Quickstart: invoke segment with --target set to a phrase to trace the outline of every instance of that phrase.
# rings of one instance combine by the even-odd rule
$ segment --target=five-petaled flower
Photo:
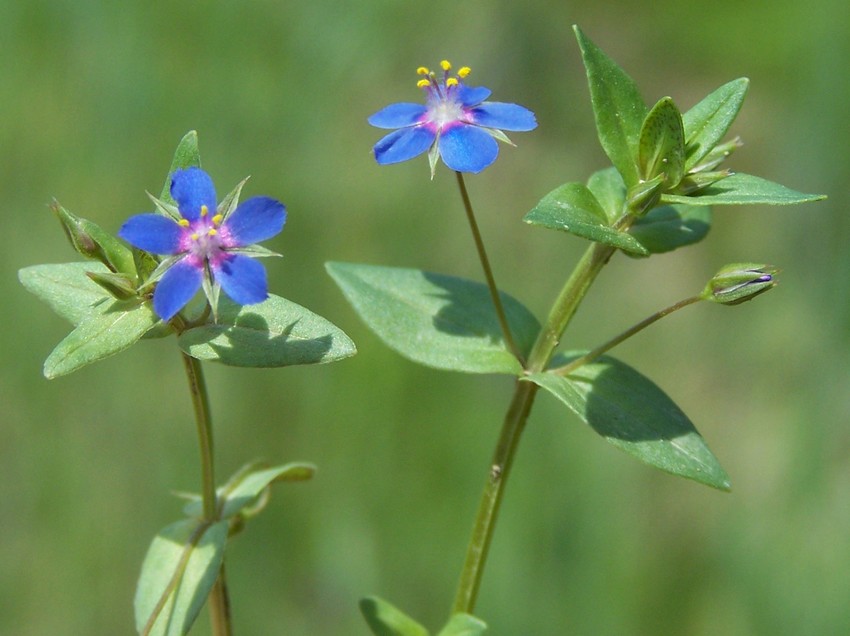
[[[268,297],[265,268],[251,256],[270,255],[274,253],[252,245],[278,234],[282,230],[286,216],[285,205],[270,197],[254,197],[236,206],[240,186],[217,207],[216,192],[211,178],[199,167],[176,170],[172,176],[170,194],[177,204],[177,208],[154,198],[158,212],[132,216],[120,229],[119,236],[137,248],[156,254],[167,255],[148,282],[158,281],[153,296],[154,311],[164,320],[169,320],[183,308],[202,286],[215,312],[220,288],[235,302],[242,305],[260,303]]]
[[[531,131],[537,126],[534,114],[530,110],[515,104],[484,101],[492,94],[488,88],[467,86],[464,81],[470,72],[469,66],[460,68],[455,75],[451,74],[451,64],[445,60],[441,62],[442,78],[423,66],[416,71],[424,77],[416,84],[427,92],[426,104],[404,103],[391,104],[369,117],[368,122],[377,128],[396,129],[378,141],[373,150],[378,164],[392,164],[416,157],[430,149],[429,159],[433,178],[438,156],[454,171],[478,173],[494,162],[498,154],[498,140],[511,143],[503,131]]]

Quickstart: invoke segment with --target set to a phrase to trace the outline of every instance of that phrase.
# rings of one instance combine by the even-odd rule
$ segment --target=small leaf
[[[377,597],[369,597],[361,600],[359,604],[361,611],[374,636],[428,636],[428,631],[420,624],[386,601]]]
[[[228,534],[228,522],[222,521],[212,524],[191,520],[182,520],[166,527],[155,537],[146,555],[137,587],[134,604],[136,628],[139,633],[154,636],[179,636],[188,632],[205,602],[219,574]]]
[[[171,177],[176,170],[191,167],[200,167],[200,157],[198,145],[198,136],[196,131],[192,130],[187,133],[180,141],[174,154],[173,159],[160,196],[161,200],[169,204],[176,205],[176,201],[170,195]]]
[[[666,194],[662,196],[662,202],[673,203],[684,203],[692,205],[737,205],[750,204],[789,205],[816,201],[825,199],[826,195],[801,193],[762,178],[741,173],[736,173],[698,191],[694,194],[689,196]]]
[[[566,377],[549,372],[531,374],[526,378],[551,393],[607,441],[643,462],[669,473],[690,479],[721,490],[730,490],[729,478],[689,419],[667,395],[650,380],[632,368],[610,357],[604,356],[593,362],[582,366]],[[586,352],[573,352],[558,357],[557,365],[564,364]]]
[[[639,135],[647,110],[635,83],[622,69],[581,32],[578,26],[573,26],[577,38],[586,70],[599,140],[603,148],[613,164],[618,170],[627,186],[632,186],[638,182],[639,178],[636,160]]]
[[[626,211],[624,206],[626,198],[626,188],[621,175],[614,166],[592,173],[587,183],[587,187],[593,194],[605,212],[610,226],[624,215]]]
[[[327,363],[354,355],[356,351],[354,344],[339,328],[320,316],[293,302],[271,294],[267,301],[254,305],[240,306],[222,296],[218,308],[218,323],[189,329],[179,336],[178,343],[183,351],[197,359],[221,362],[226,365],[245,367],[278,367],[305,364]]]
[[[26,289],[48,304],[53,311],[76,326],[100,304],[112,302],[112,297],[106,294],[104,290],[87,276],[87,272],[105,273],[109,271],[103,264],[92,262],[76,262],[60,264],[45,264],[30,266],[19,270],[18,275],[20,281]]]
[[[327,263],[326,268],[365,323],[389,346],[410,360],[439,369],[479,373],[519,374],[522,370],[519,362],[506,347],[487,287],[477,282],[410,269],[343,263]],[[524,353],[529,350],[540,328],[536,318],[520,302],[501,292],[501,299],[517,346]]]
[[[580,183],[568,183],[547,194],[523,219],[527,223],[553,229],[564,231],[586,239],[612,246],[637,255],[648,255],[646,249],[631,235],[608,226],[607,214],[591,191]]]
[[[439,632],[438,636],[479,636],[485,632],[487,627],[486,623],[475,617],[469,614],[461,613],[453,614],[446,626]]]
[[[68,374],[82,367],[122,351],[136,342],[160,320],[154,313],[148,303],[139,304],[138,300],[103,303],[90,313],[83,317],[80,323],[50,354],[44,364],[43,374],[49,379]]]
[[[644,216],[640,218],[630,227],[629,232],[648,252],[654,254],[668,252],[678,248],[699,242],[707,235],[711,224],[711,211],[709,207],[681,205],[664,205],[653,209]]]
[[[641,129],[639,141],[639,163],[643,179],[650,180],[663,173],[666,188],[673,188],[680,182],[684,174],[685,151],[684,132],[681,114],[670,97],[665,97],[658,101],[645,118]]]
[[[721,86],[684,114],[683,118],[686,146],[685,172],[689,171],[703,159],[725,136],[738,113],[748,90],[749,80],[745,78],[739,78]]]

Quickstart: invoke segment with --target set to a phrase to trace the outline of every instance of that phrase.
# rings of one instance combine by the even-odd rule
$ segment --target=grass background
[[[286,256],[268,263],[271,289],[329,318],[355,338],[360,355],[336,365],[264,371],[208,366],[221,478],[251,458],[314,461],[320,469],[314,482],[277,488],[269,508],[228,549],[228,571],[237,634],[367,634],[355,604],[365,594],[381,594],[433,629],[444,623],[491,451],[510,392],[510,379],[442,373],[416,366],[385,348],[358,320],[322,268],[327,259],[416,267],[478,279],[480,273],[453,179],[443,168],[430,183],[426,159],[386,168],[375,165],[369,150],[382,133],[364,123],[367,116],[392,101],[419,100],[414,69],[446,58],[473,67],[472,79],[493,89],[495,99],[521,103],[538,113],[539,129],[515,137],[493,168],[467,180],[500,285],[542,316],[584,246],[579,239],[522,225],[520,218],[542,195],[563,182],[581,180],[607,163],[596,139],[583,70],[570,26],[575,22],[635,78],[649,104],[668,94],[685,110],[719,85],[740,75],[751,78],[750,94],[732,131],[745,139],[731,166],[805,191],[829,193],[829,201],[795,208],[718,208],[712,233],[699,246],[646,260],[613,259],[577,316],[567,346],[592,346],[663,306],[698,290],[722,263],[744,260],[770,262],[783,268],[780,288],[738,309],[698,305],[618,348],[617,355],[655,380],[689,413],[732,478],[734,491],[724,494],[652,471],[598,439],[547,396],[541,395],[520,450],[491,554],[477,612],[497,635],[604,634],[836,634],[850,632],[850,444],[848,376],[848,125],[850,17],[842,0],[788,3],[588,1],[276,2],[80,2],[0,0],[0,173],[4,238],[0,258],[0,634],[131,634],[133,590],[150,537],[181,514],[169,491],[198,489],[198,460],[188,395],[173,340],[150,342],[55,382],[42,379],[41,363],[68,328],[17,283],[16,270],[29,264],[76,260],[46,206],[54,195],[69,209],[115,232],[127,216],[149,209],[144,190],[159,191],[175,145],[187,130],[198,129],[204,165],[223,193],[251,173],[245,193],[277,196],[290,208],[287,228],[268,245]],[[208,633],[204,615],[194,633]]]

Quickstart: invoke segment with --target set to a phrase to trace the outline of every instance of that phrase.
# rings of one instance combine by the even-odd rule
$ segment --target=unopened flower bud
[[[86,272],[86,275],[93,281],[102,287],[118,300],[125,300],[137,296],[134,282],[124,275],[110,272]]]
[[[709,281],[702,293],[703,299],[727,305],[735,305],[749,300],[770,289],[776,285],[775,276],[778,270],[768,265],[748,263],[739,263],[725,266]]]
[[[627,194],[628,207],[631,213],[636,216],[641,217],[659,202],[664,184],[665,176],[663,173],[650,180],[642,181],[630,188]]]
[[[689,170],[689,174],[712,171],[733,153],[732,152],[743,145],[743,143],[740,137],[735,137],[734,139],[716,146],[701,160]]]
[[[64,208],[55,200],[50,207],[59,220],[66,235],[76,251],[87,258],[99,261],[108,267],[111,271],[134,275],[135,271],[131,252],[119,241],[107,233],[99,226],[93,222],[75,215]]]

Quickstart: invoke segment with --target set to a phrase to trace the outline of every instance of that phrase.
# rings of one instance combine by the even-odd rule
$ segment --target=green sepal
[[[110,295],[119,300],[126,300],[136,297],[136,287],[134,281],[129,279],[126,275],[110,272],[94,272],[88,271],[85,275],[108,292]]]
[[[725,491],[730,490],[729,478],[692,423],[676,404],[653,382],[629,366],[611,357],[604,356],[573,371],[566,377],[550,371],[531,374],[523,379],[533,382],[553,395],[608,442],[645,463],[667,472]],[[570,352],[555,357],[553,367],[563,365],[587,352]]]
[[[607,213],[590,189],[579,183],[567,183],[546,195],[523,219],[526,223],[567,232],[583,238],[615,247],[634,254],[644,256],[649,254],[644,247],[631,235],[610,226]]]
[[[128,348],[144,336],[159,320],[148,303],[136,300],[105,302],[94,307],[92,311],[83,316],[77,327],[64,339],[58,344],[45,361],[43,371],[45,377],[49,379],[68,374],[94,362],[115,354]]]
[[[680,205],[665,205],[653,208],[647,214],[635,221],[629,229],[629,233],[651,254],[665,253],[703,240],[708,234],[711,224],[711,208],[701,206]]]
[[[429,632],[419,623],[388,602],[375,596],[362,599],[359,603],[360,610],[374,636],[428,636]]]
[[[456,613],[451,616],[449,621],[437,636],[479,636],[485,632],[487,628],[487,624],[475,617],[469,614],[463,613]]]
[[[686,149],[685,171],[689,172],[694,170],[698,163],[712,151],[726,134],[737,116],[748,90],[749,82],[748,78],[740,78],[725,84],[714,91],[684,114],[683,119]]]
[[[642,126],[639,139],[639,166],[642,179],[650,180],[660,175],[664,176],[664,189],[673,189],[681,180],[685,171],[685,136],[681,114],[671,98],[666,96],[656,103],[647,115]]]
[[[271,294],[268,299],[260,304],[241,306],[222,296],[218,305],[218,322],[188,329],[179,336],[178,343],[183,352],[201,360],[214,361],[230,366],[249,367],[279,367],[292,365],[326,363],[352,356],[356,353],[355,345],[344,332],[327,320],[293,302]]]
[[[192,130],[185,134],[179,143],[176,149],[159,199],[167,204],[176,205],[176,201],[171,196],[170,191],[172,174],[177,170],[192,167],[200,167],[201,164],[198,143],[198,136],[196,131]]]
[[[87,258],[100,261],[112,271],[135,276],[136,272],[131,251],[118,239],[110,235],[95,223],[71,213],[54,200],[50,207],[59,220],[66,235],[76,251]]]
[[[627,206],[630,214],[640,218],[658,204],[665,184],[665,178],[664,174],[660,174],[649,180],[645,181],[641,181],[630,188],[627,193]]]
[[[505,344],[488,289],[482,283],[411,269],[333,262],[326,264],[326,269],[368,327],[391,348],[410,360],[433,368],[474,373],[498,373],[515,375],[522,372],[521,365]],[[529,351],[540,328],[539,323],[527,308],[507,294],[499,293],[516,344],[523,354]]]
[[[134,247],[132,251],[135,265],[138,276],[138,281],[140,285],[144,285],[148,283],[152,275],[157,269],[160,263],[152,254]]]
[[[111,302],[112,298],[103,291],[105,290],[87,276],[87,272],[105,273],[109,271],[103,264],[91,262],[75,262],[60,264],[45,264],[30,266],[19,270],[18,275],[20,281],[25,288],[47,304],[55,313],[76,326],[100,304]]]
[[[692,195],[688,196],[669,194],[662,195],[661,201],[667,203],[684,203],[692,205],[742,205],[747,204],[790,205],[816,201],[825,199],[826,195],[801,193],[776,183],[758,177],[740,173],[736,173],[698,191]]]
[[[228,536],[228,521],[212,523],[187,519],[169,525],[157,534],[150,546],[143,563],[134,601],[136,631],[153,636],[181,636],[188,633],[205,602],[219,574]]]
[[[638,140],[647,109],[635,83],[625,72],[574,25],[574,29],[581,52],[587,76],[599,140],[604,150],[629,187],[639,182],[637,159]]]
[[[222,220],[226,219],[237,207],[243,186],[249,178],[247,177],[239,182],[236,187],[221,200],[217,207],[216,213],[222,215]]]

